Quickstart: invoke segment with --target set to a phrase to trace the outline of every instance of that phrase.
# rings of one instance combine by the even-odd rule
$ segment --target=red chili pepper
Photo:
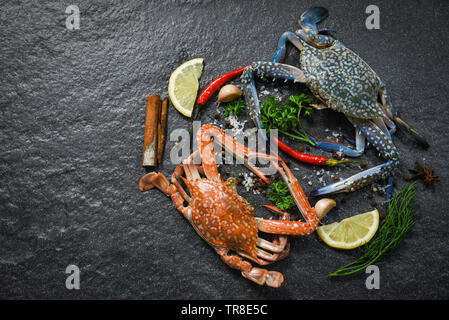
[[[326,156],[318,156],[305,154],[295,150],[290,147],[275,137],[271,137],[278,145],[281,150],[290,156],[302,162],[317,165],[324,165],[333,166],[341,163],[345,163],[350,162],[347,160],[337,160],[325,157]]]
[[[227,82],[241,75],[246,67],[250,66],[248,65],[243,67],[227,73],[215,79],[205,87],[206,88],[202,91],[197,100],[197,104],[202,106],[206,105],[206,104],[212,95],[223,85]]]

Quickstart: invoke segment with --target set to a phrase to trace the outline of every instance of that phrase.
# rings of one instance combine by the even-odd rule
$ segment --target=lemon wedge
[[[340,249],[353,249],[365,244],[375,235],[379,225],[379,213],[377,209],[375,210],[347,218],[341,221],[326,225],[320,226],[317,229],[318,236],[329,246]]]
[[[201,76],[203,69],[203,58],[195,58],[180,65],[170,76],[168,87],[168,93],[173,106],[182,114],[187,117],[191,117],[199,87],[199,79]]]

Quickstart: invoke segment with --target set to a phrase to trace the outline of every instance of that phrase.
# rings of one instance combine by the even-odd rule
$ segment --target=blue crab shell
[[[300,55],[300,64],[306,78],[308,86],[315,96],[319,98],[330,108],[356,118],[360,118],[367,119],[384,116],[382,111],[377,104],[378,90],[378,77],[368,64],[355,53],[341,44],[342,43],[337,41],[331,46],[319,49],[303,42],[304,46]]]

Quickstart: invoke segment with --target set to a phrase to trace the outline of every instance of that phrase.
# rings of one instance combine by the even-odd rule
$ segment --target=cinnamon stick
[[[165,132],[166,126],[167,116],[168,98],[165,98],[162,103],[162,107],[161,109],[158,127],[158,138],[157,157],[157,161],[159,164],[162,163],[162,157],[164,148]]]
[[[158,129],[159,117],[161,106],[161,100],[159,95],[149,95],[147,101],[146,116],[145,120],[144,143],[143,159],[142,164],[144,166],[157,166],[157,147],[158,141],[157,137]]]

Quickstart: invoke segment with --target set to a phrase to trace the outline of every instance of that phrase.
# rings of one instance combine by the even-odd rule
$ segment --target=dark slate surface
[[[381,12],[381,30],[365,29],[367,1],[282,1],[152,1],[95,2],[32,2],[2,1],[0,13],[0,89],[0,151],[0,298],[28,298],[267,299],[336,299],[449,298],[447,190],[448,120],[448,27],[449,7],[446,1],[375,1]],[[271,268],[284,273],[286,280],[280,289],[260,287],[242,278],[238,271],[228,268],[173,207],[169,199],[157,191],[141,194],[137,187],[138,180],[145,172],[141,163],[146,96],[154,92],[165,96],[169,75],[180,63],[195,57],[204,57],[206,63],[201,82],[202,87],[214,77],[255,60],[268,60],[274,51],[279,37],[285,30],[296,30],[299,14],[315,4],[330,8],[330,17],[324,24],[335,28],[339,39],[365,59],[389,86],[393,101],[406,120],[424,133],[432,147],[424,151],[400,133],[393,138],[402,158],[395,185],[395,192],[406,184],[402,177],[417,159],[433,167],[443,180],[430,189],[419,183],[417,199],[421,207],[415,225],[400,249],[380,267],[380,290],[367,290],[365,286],[366,273],[330,281],[326,275],[359,256],[361,251],[338,251],[324,245],[315,234],[294,239],[290,256]],[[325,220],[329,223],[370,209],[370,187],[351,194],[334,196],[339,205]],[[337,132],[352,136],[352,127],[340,114],[322,110],[305,124],[321,137]],[[307,192],[319,186],[315,167],[292,162],[292,166]],[[77,4],[81,11],[81,29],[72,33],[65,28],[65,7]],[[65,289],[65,269],[71,263],[81,269],[81,290]],[[189,128],[191,122],[170,106],[168,129]],[[174,168],[167,160],[174,142],[167,141],[165,163],[158,169],[169,176]],[[200,119],[205,123],[213,123],[214,101]],[[371,150],[362,158],[373,163],[381,163],[375,151]],[[242,193],[254,204],[268,203],[263,197]],[[344,168],[335,174],[347,177],[358,168]],[[306,90],[299,85],[284,91],[284,95]],[[293,49],[287,62],[295,64],[299,56]],[[234,174],[244,169],[233,165]]]

